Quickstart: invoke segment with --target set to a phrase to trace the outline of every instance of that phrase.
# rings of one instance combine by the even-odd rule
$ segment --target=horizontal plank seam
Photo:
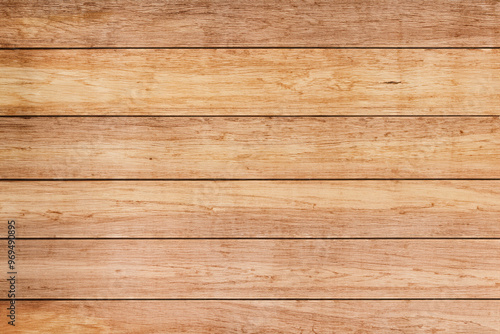
[[[108,47],[0,47],[0,50],[113,50],[117,49],[122,50],[153,50],[157,49],[174,50],[178,49],[185,50],[202,50],[227,49],[234,50],[257,49],[269,50],[276,49],[289,49],[293,50],[312,49],[330,49],[347,50],[351,49],[356,50],[425,50],[455,50],[496,49],[500,49],[500,46],[481,46],[459,47],[434,47],[426,46],[412,47],[382,46],[362,47],[346,46],[342,47],[338,46],[310,46],[306,47],[288,46],[223,46],[203,47],[199,46],[187,47],[162,46],[150,47],[145,46],[135,47],[117,46],[113,47]]]
[[[500,236],[498,237],[16,237],[16,240],[500,240]],[[0,240],[8,240],[9,238],[3,236]]]
[[[473,300],[482,301],[500,301],[500,298],[15,298],[16,302],[19,301],[408,301],[435,301],[433,300],[442,301],[457,301],[461,300],[466,301],[475,301]],[[0,301],[10,301],[11,299],[0,298]]]
[[[400,115],[388,115],[378,114],[372,115],[368,114],[350,115],[344,115],[340,114],[336,115],[267,115],[263,114],[259,115],[248,115],[244,114],[228,115],[145,115],[108,115],[104,114],[98,115],[0,115],[0,118],[18,118],[22,119],[41,118],[496,118],[500,117],[500,112],[497,114],[456,114],[436,115],[422,114]]]
[[[178,181],[187,182],[220,181],[228,182],[239,181],[300,181],[304,182],[313,181],[500,181],[500,178],[299,178],[301,179],[293,178],[0,178],[0,182],[37,182],[46,181],[59,182],[63,181],[74,182],[88,182],[111,181],[121,182],[128,181],[142,181],[146,182],[157,181],[170,181],[174,182]]]

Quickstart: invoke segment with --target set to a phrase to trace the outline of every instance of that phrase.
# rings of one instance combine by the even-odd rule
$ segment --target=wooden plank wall
[[[0,258],[0,333],[419,333],[500,333],[500,1],[426,0],[245,1],[123,0],[108,1],[0,0]],[[16,326],[9,325],[12,283],[8,281],[8,220],[16,223],[15,264]]]

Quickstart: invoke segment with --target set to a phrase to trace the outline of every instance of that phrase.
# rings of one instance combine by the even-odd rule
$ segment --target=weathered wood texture
[[[52,0],[39,1],[19,0],[2,0],[2,19],[0,23],[0,47],[111,47],[118,46],[141,47],[161,47],[280,46],[307,47],[330,46],[499,46],[500,30],[500,3],[494,0],[420,0],[393,0],[373,1],[369,0],[313,1],[258,1],[233,0],[197,1],[125,0],[92,2],[81,0],[62,1]]]
[[[327,240],[323,239],[307,240],[154,240],[21,240],[17,240],[19,276],[17,284],[17,298],[23,298],[500,298],[500,240]],[[6,291],[7,280],[0,280],[1,291]],[[6,263],[6,252],[1,252],[0,260]],[[0,244],[6,250],[6,241],[2,240]]]
[[[500,50],[360,50],[356,49],[298,50],[267,49],[263,50],[202,50],[0,50],[0,114],[5,115],[451,115],[498,115],[500,76]]]
[[[406,118],[391,117],[375,118],[224,118],[153,118],[45,118],[0,118],[0,159],[4,162],[0,167],[0,178],[500,178],[500,117]]]
[[[325,1],[161,0],[67,1],[0,0],[0,117],[0,146],[0,210],[4,224],[0,224],[0,263],[7,264],[6,220],[17,220],[16,263],[17,327],[7,326],[8,280],[0,278],[0,333],[16,333],[354,333],[500,333],[500,93],[500,0],[347,0]],[[91,116],[148,116],[144,117],[95,117]]]
[[[0,183],[0,201],[3,220],[16,219],[17,237],[31,238],[44,237],[64,237],[68,238],[89,237],[160,237],[164,238],[243,237],[342,237],[500,237],[500,181],[200,181],[156,181],[26,182],[7,181]],[[7,235],[7,224],[0,224],[0,235]]]
[[[364,301],[17,301],[17,307],[20,317],[15,330],[7,327],[5,321],[0,322],[0,332],[5,333],[134,333],[183,333],[202,334],[225,333],[278,333],[282,334],[349,333],[367,333],[388,334],[413,333],[432,334],[436,333],[453,334],[491,334],[500,333],[500,301],[417,301]],[[5,314],[6,302],[0,302],[0,316]]]

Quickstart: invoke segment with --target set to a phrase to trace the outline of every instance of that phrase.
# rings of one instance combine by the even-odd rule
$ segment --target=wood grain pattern
[[[5,118],[0,120],[0,159],[4,162],[0,167],[0,178],[301,178],[500,178],[500,117],[416,118],[381,117],[375,118],[320,118],[316,117],[296,118],[125,118],[43,118]]]
[[[500,0],[323,0],[259,1],[227,0],[163,1],[159,0],[67,1],[0,0],[0,210],[4,224],[0,224],[0,263],[8,263],[6,220],[16,219],[15,267],[16,327],[8,326],[9,280],[0,278],[0,333],[16,333],[328,333],[500,333],[500,93]]]
[[[500,333],[500,301],[473,301],[469,300],[449,301],[364,301],[17,301],[17,307],[22,318],[15,329],[7,328],[4,321],[0,322],[0,330],[4,333],[144,333],[183,333],[202,334],[225,333],[279,333],[284,334],[353,333],[401,334],[399,333],[490,334]],[[0,302],[0,316],[5,314],[6,302]]]
[[[0,52],[0,114],[7,115],[332,115],[496,115],[500,104],[500,50],[355,50],[351,49],[303,50],[206,50],[5,50]]]
[[[76,238],[81,237],[127,237],[195,238],[288,237],[408,237],[500,237],[500,181],[155,181],[25,182],[6,181],[0,183],[0,201],[3,220],[16,219],[17,236],[25,238],[52,237]],[[0,235],[7,235],[7,224],[0,224]]]
[[[268,47],[285,46],[299,47],[358,46],[380,47],[389,46],[499,46],[500,26],[500,4],[494,0],[442,0],[438,1],[424,0],[419,1],[407,0],[304,1],[298,0],[287,1],[201,0],[194,1],[124,0],[93,2],[81,0],[62,1],[52,0],[39,1],[19,0],[2,0],[2,19],[0,25],[0,47],[113,47],[117,46],[140,47],[184,47],[264,46]]]
[[[53,240],[17,240],[18,266],[17,298],[254,298],[500,298],[500,240],[327,240],[323,239],[307,240],[209,240],[205,239],[167,240],[68,240],[57,239]],[[6,291],[7,280],[0,280],[0,289]],[[6,263],[6,252],[1,252],[0,260]],[[6,239],[0,245],[6,250]]]

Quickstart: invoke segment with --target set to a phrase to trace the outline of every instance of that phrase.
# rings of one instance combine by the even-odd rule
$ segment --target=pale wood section
[[[0,167],[0,178],[401,178],[500,178],[500,117],[402,118],[398,117],[354,118],[320,118],[316,117],[294,118],[259,117],[255,118],[94,118],[90,117],[63,118],[6,118],[0,119],[0,159],[3,163]]]
[[[348,333],[367,333],[386,334],[415,333],[432,334],[436,333],[453,334],[491,334],[500,333],[500,301],[416,301],[295,301],[290,301],[16,301],[19,317],[15,329],[6,326],[6,321],[0,322],[0,332],[5,333],[137,333],[183,333],[202,334],[225,333],[279,333],[283,334]],[[0,315],[4,315],[7,302],[1,301]]]
[[[357,49],[299,50],[209,50],[0,50],[0,114],[5,115],[380,115],[498,115],[500,79],[500,50],[361,50]]]
[[[369,240],[327,240],[323,239],[307,240],[154,240],[17,240],[18,298],[400,298],[500,298],[500,240]],[[1,291],[6,291],[7,280],[0,280]],[[1,252],[0,260],[6,263],[7,252]],[[2,240],[0,244],[6,250],[6,240]]]
[[[258,0],[254,1],[236,0],[195,1],[127,0],[90,2],[85,0],[60,1],[56,0],[35,1],[25,0],[3,0],[0,24],[0,47],[66,47],[131,46],[135,47],[224,46],[314,46],[491,46],[499,46],[500,26],[500,3],[494,0],[422,0],[392,0],[374,1],[366,0],[274,1]]]
[[[200,181],[155,181],[23,182],[8,181],[0,183],[0,201],[3,220],[15,219],[18,237],[133,237],[197,237],[410,237],[500,237],[500,181]],[[7,235],[7,224],[0,224],[0,235]]]

